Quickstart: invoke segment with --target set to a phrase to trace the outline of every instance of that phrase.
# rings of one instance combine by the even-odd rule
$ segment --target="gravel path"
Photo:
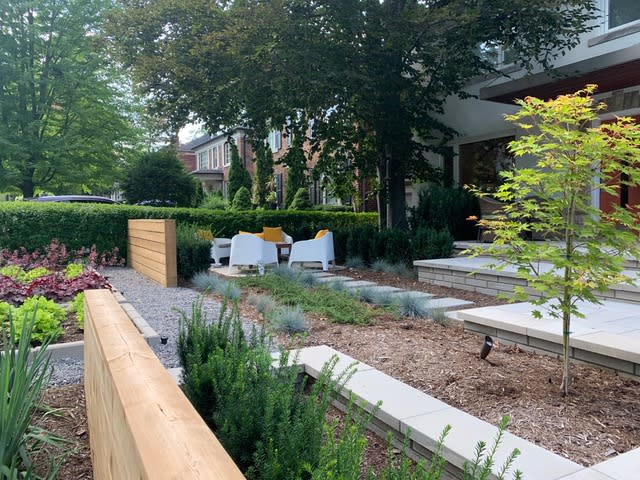
[[[177,346],[179,310],[189,314],[193,303],[200,296],[197,291],[187,288],[164,288],[129,268],[122,268],[113,267],[104,269],[103,273],[115,289],[119,290],[156,332],[160,335],[168,338],[167,344],[154,346],[154,351],[164,366],[170,368],[179,366],[177,355]],[[63,359],[52,362],[54,369],[50,384],[57,385],[79,383],[83,381],[83,361],[69,359]],[[203,308],[210,320],[217,319],[220,312],[220,303],[207,298],[203,303]],[[250,331],[250,322],[242,320],[246,331]]]

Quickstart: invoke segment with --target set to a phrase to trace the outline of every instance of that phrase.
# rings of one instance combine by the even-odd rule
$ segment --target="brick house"
[[[583,35],[578,46],[556,60],[552,73],[539,69],[527,74],[510,62],[509,51],[499,48],[487,49],[484,53],[490,56],[503,74],[479,79],[468,85],[467,90],[474,98],[461,99],[453,96],[447,100],[442,120],[458,131],[458,136],[452,141],[448,154],[431,157],[433,164],[448,172],[454,183],[491,186],[497,179],[497,173],[512,164],[506,149],[508,142],[521,134],[515,126],[505,121],[503,116],[518,111],[513,99],[534,96],[545,99],[572,92],[594,83],[599,86],[595,99],[608,104],[608,109],[600,115],[598,123],[610,121],[617,116],[628,116],[640,118],[640,2],[636,0],[597,0],[600,4],[600,16],[593,24],[594,29]],[[617,199],[594,195],[593,206],[606,209],[611,201],[621,204],[640,204],[640,191],[629,191],[622,185]]]

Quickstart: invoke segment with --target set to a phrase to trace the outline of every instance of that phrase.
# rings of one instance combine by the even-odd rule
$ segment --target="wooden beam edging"
[[[94,479],[146,479],[153,480],[174,479],[245,480],[240,471],[129,319],[110,291],[104,290],[87,290],[85,295],[85,389]]]
[[[453,428],[445,440],[442,453],[447,465],[443,479],[460,479],[464,461],[474,459],[476,443],[482,439],[490,446],[497,433],[497,427],[453,407],[391,377],[366,364],[357,362],[351,357],[324,345],[301,348],[297,353],[297,363],[305,373],[314,379],[318,377],[324,364],[337,354],[339,360],[333,370],[338,374],[356,362],[356,372],[346,385],[336,402],[336,407],[344,409],[350,394],[369,412],[378,401],[383,403],[368,427],[384,439],[388,431],[393,432],[395,441],[400,444],[405,434],[410,431],[409,455],[416,459],[429,458],[444,427],[448,424]],[[511,451],[516,447],[522,452],[514,463],[512,470],[521,469],[525,478],[551,480],[633,480],[637,478],[637,467],[640,463],[640,447],[590,467],[584,467],[506,431],[502,442],[497,452],[493,469],[494,473],[500,468]],[[489,477],[496,480],[495,474]],[[290,358],[296,358],[295,352]]]
[[[138,272],[163,286],[171,288],[177,287],[176,223],[174,219],[128,219],[127,245],[128,251],[127,257],[128,265]]]

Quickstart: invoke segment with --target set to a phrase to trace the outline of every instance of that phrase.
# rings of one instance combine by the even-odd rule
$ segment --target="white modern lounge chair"
[[[288,264],[290,267],[293,263],[316,262],[321,262],[324,271],[328,270],[329,262],[333,262],[335,267],[335,258],[332,232],[328,232],[320,238],[310,240],[300,241],[293,243]]]
[[[221,266],[221,259],[230,257],[231,247],[231,239],[227,238],[214,238],[211,242],[211,258],[215,261],[214,266]]]
[[[251,234],[238,234],[231,239],[231,243],[229,265],[229,273],[231,273],[231,267],[235,265],[248,266],[256,266],[260,264],[266,265],[275,263],[278,264],[278,260],[277,249],[275,243],[265,241]]]

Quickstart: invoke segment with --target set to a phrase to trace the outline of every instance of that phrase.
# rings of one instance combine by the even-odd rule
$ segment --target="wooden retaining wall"
[[[176,230],[175,220],[149,219],[128,220],[128,264],[137,271],[165,287],[177,287]]]
[[[172,479],[245,480],[243,475],[201,418],[112,295],[108,290],[87,290],[85,294],[85,389],[94,479],[147,479],[154,480]]]

